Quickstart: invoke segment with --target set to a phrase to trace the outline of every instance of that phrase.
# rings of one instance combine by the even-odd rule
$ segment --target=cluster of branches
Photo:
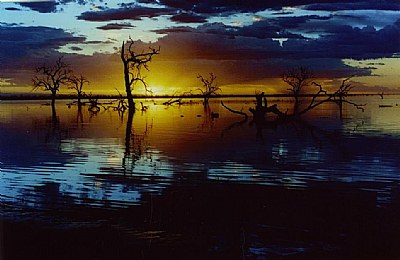
[[[209,101],[209,98],[213,95],[217,95],[217,92],[222,90],[218,87],[215,81],[216,80],[216,76],[212,73],[209,73],[209,77],[207,78],[206,78],[199,74],[197,77],[203,84],[203,89],[199,88],[196,90],[199,90],[202,94],[204,100],[202,104],[207,105]]]
[[[209,102],[209,98],[214,95],[218,95],[218,92],[221,91],[221,88],[217,86],[216,81],[215,81],[217,77],[212,73],[209,73],[209,77],[207,78],[199,74],[197,77],[203,84],[203,88],[201,88],[195,89],[201,92],[201,96],[203,97],[203,106],[207,106]],[[182,94],[181,94],[179,98],[172,97],[171,99],[163,103],[165,105],[171,105],[176,103],[180,105],[183,104],[182,99],[183,96],[192,95],[192,90],[189,91]],[[176,92],[174,95],[175,96]]]
[[[122,43],[122,46],[120,56],[123,63],[124,71],[124,78],[125,88],[127,96],[128,101],[128,105],[130,108],[134,108],[135,102],[134,104],[132,92],[137,83],[141,83],[145,89],[146,92],[151,92],[146,82],[145,83],[145,78],[142,74],[142,69],[149,70],[148,64],[152,59],[154,55],[158,55],[160,52],[160,46],[156,49],[149,46],[149,51],[145,52],[143,51],[139,53],[135,52],[134,47],[134,42],[129,36],[129,41]],[[134,109],[131,110],[134,111]]]
[[[82,74],[78,75],[80,76],[72,75],[69,79],[70,84],[69,89],[74,89],[77,94],[78,104],[81,104],[81,99],[85,97],[86,95],[86,94],[83,90],[85,83],[88,83],[89,85],[89,82],[86,77],[85,78]]]
[[[294,101],[293,109],[290,113],[289,111],[282,112],[275,103],[269,107],[264,92],[256,93],[256,107],[248,109],[253,115],[253,121],[260,122],[265,121],[265,114],[270,113],[277,115],[277,121],[287,119],[296,118],[325,103],[331,102],[335,103],[339,106],[340,116],[342,119],[342,112],[343,104],[349,104],[363,111],[365,104],[358,104],[348,100],[346,98],[354,87],[349,81],[353,77],[350,77],[343,79],[341,85],[337,87],[337,89],[330,93],[320,84],[315,82],[313,74],[311,71],[304,67],[301,67],[289,70],[282,75],[282,80],[290,86],[288,90],[293,95]],[[247,114],[243,112],[233,110],[222,104],[225,108],[234,113],[243,115],[247,120]],[[302,103],[301,97],[306,97],[307,102]]]
[[[282,75],[282,80],[287,83],[290,87],[288,90],[292,93],[294,97],[294,101],[293,116],[298,116],[303,114],[311,110],[324,103],[330,102],[334,102],[338,104],[341,110],[342,103],[346,103],[350,104],[354,106],[358,109],[363,109],[363,105],[352,102],[345,99],[345,98],[353,88],[354,86],[349,83],[350,80],[353,76],[347,78],[343,80],[340,86],[332,93],[328,93],[321,84],[315,82],[313,74],[310,70],[304,67],[300,67],[296,69],[291,69]],[[304,94],[306,87],[312,87],[316,90],[307,92],[312,97],[308,104],[304,107],[300,109],[300,98],[302,94]]]
[[[286,89],[289,91],[293,94],[294,98],[294,104],[293,113],[297,115],[299,108],[299,97],[302,92],[306,86],[308,86],[313,77],[313,73],[306,68],[304,67],[300,67],[296,69],[291,69],[282,75],[282,80],[290,86],[290,88]]]
[[[254,116],[264,116],[264,114],[270,112],[276,114],[279,120],[280,119],[292,117],[297,117],[327,102],[333,102],[339,105],[340,111],[340,116],[342,116],[342,107],[343,103],[351,104],[358,109],[364,110],[363,104],[357,104],[349,100],[345,99],[354,86],[349,82],[352,77],[349,77],[343,80],[340,86],[332,93],[328,93],[321,84],[315,82],[313,74],[310,70],[304,67],[301,67],[289,70],[282,75],[282,80],[290,86],[288,89],[294,97],[293,113],[283,112],[278,109],[276,104],[268,107],[266,101],[262,104],[262,100],[264,96],[264,92],[256,96],[257,100],[257,105],[255,109],[250,109]],[[301,106],[301,97],[305,94],[309,100],[306,104]],[[315,90],[309,90],[311,86]]]
[[[181,105],[185,103],[182,101],[184,96],[187,96],[192,95],[192,91],[190,90],[191,91],[183,92],[183,93],[178,96],[180,97],[174,97],[177,96],[177,93],[175,92],[172,97],[168,100],[164,102],[163,101],[163,105],[169,106],[175,104]]]
[[[83,75],[75,76],[70,66],[70,65],[65,62],[63,56],[60,56],[53,65],[47,65],[45,64],[36,68],[35,70],[36,74],[33,79],[33,90],[40,89],[44,91],[50,91],[51,93],[52,106],[54,109],[56,96],[60,89],[62,85],[69,86],[67,87],[76,91],[78,98],[78,105],[81,101],[85,94],[83,90],[84,83],[90,83]]]

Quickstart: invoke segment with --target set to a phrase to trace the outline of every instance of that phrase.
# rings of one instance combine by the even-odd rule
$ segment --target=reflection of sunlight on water
[[[398,123],[400,120],[400,102],[397,96],[385,96],[383,100],[379,97],[370,98],[362,97],[354,97],[351,99],[357,102],[366,104],[364,113],[361,112],[352,107],[348,107],[350,112],[358,116],[352,120],[345,120],[344,129],[347,132],[351,132],[359,134],[372,135],[385,135],[400,136],[400,129]],[[390,107],[379,108],[379,105],[389,105]]]
[[[1,123],[3,138],[0,143],[0,188],[1,200],[14,201],[27,205],[38,205],[46,200],[33,203],[38,198],[49,196],[70,198],[73,202],[101,206],[120,206],[142,203],[144,193],[160,194],[174,183],[210,181],[246,183],[304,189],[322,182],[349,184],[364,190],[373,190],[378,193],[377,205],[390,203],[393,187],[400,181],[398,157],[400,146],[398,138],[400,131],[397,108],[379,109],[376,104],[383,101],[372,100],[365,113],[348,108],[346,115],[352,119],[338,120],[335,106],[325,106],[308,117],[316,127],[286,125],[275,129],[263,129],[263,140],[256,139],[256,129],[245,124],[235,128],[228,127],[242,119],[222,109],[217,102],[212,102],[209,109],[204,109],[200,104],[168,107],[152,104],[146,113],[136,113],[133,119],[131,149],[128,154],[125,137],[126,117],[122,118],[110,111],[102,111],[95,115],[82,111],[83,122],[77,121],[76,111],[60,104],[58,108],[59,122],[55,128],[49,120],[49,109],[36,104],[29,104],[29,110],[19,104],[0,105],[0,116],[5,119]],[[246,111],[243,102],[226,102],[233,108]],[[211,111],[218,112],[220,117],[214,120],[207,114]],[[291,105],[284,101],[282,107]],[[247,106],[254,106],[251,101]]]
[[[109,206],[114,207],[125,206],[139,203],[143,192],[153,192],[160,193],[161,189],[167,186],[167,183],[153,185],[138,182],[137,184],[127,183],[123,180],[119,183],[118,181],[110,182],[106,177],[113,172],[104,172],[101,168],[113,169],[115,170],[122,169],[121,165],[124,154],[124,147],[120,145],[118,139],[110,138],[112,139],[103,139],[101,143],[94,143],[89,139],[77,139],[63,140],[61,148],[62,152],[74,155],[74,160],[64,164],[48,162],[41,163],[41,166],[25,167],[16,167],[12,169],[1,171],[2,177],[0,181],[0,193],[3,200],[10,200],[26,206],[45,207],[47,205],[39,205],[34,202],[36,194],[35,187],[40,187],[49,183],[58,183],[59,185],[56,196],[64,196],[72,198],[75,203],[83,203],[100,206]],[[151,153],[153,163],[149,163],[149,158],[144,156],[136,161],[134,169],[136,173],[130,173],[130,175],[134,174],[143,178],[157,174],[157,175],[169,178],[172,173],[171,167],[160,154],[159,152],[155,151]],[[94,178],[87,175],[102,172],[103,178]],[[56,195],[54,194],[47,194],[50,196]]]

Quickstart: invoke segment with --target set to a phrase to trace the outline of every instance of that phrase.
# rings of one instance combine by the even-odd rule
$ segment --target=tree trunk
[[[124,60],[123,59],[124,71],[124,78],[125,86],[128,102],[129,109],[130,111],[134,111],[135,109],[135,103],[134,103],[132,94],[130,81],[129,72],[129,63]]]
[[[338,102],[339,107],[340,119],[343,119],[343,98],[341,95],[339,98],[339,104]]]
[[[82,102],[81,101],[82,96],[79,92],[77,98],[78,107],[81,107],[82,106]]]
[[[299,104],[299,100],[297,94],[295,94],[294,100],[295,98],[294,102],[293,115],[297,115],[298,114]]]
[[[203,105],[206,106],[208,105],[208,98],[209,97],[205,96],[203,98]]]
[[[53,119],[56,119],[56,112],[55,103],[56,95],[56,91],[52,91],[51,98],[52,115]]]
[[[51,98],[51,103],[52,107],[56,107],[55,106],[56,92],[54,91],[52,91]]]
[[[122,162],[122,166],[124,170],[124,175],[128,165],[130,153],[131,153],[131,148],[132,130],[133,118],[134,114],[134,110],[130,109],[128,111],[128,117],[126,126],[125,139],[125,149],[124,156]]]

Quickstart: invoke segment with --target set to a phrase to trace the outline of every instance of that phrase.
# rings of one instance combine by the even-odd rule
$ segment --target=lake
[[[357,96],[350,99],[355,102],[366,104],[364,112],[350,105],[344,106],[344,118],[340,118],[336,104],[325,104],[305,115],[302,120],[260,126],[221,107],[220,100],[212,99],[206,108],[197,100],[181,105],[163,106],[163,100],[142,100],[148,111],[136,111],[130,124],[128,114],[102,108],[98,113],[89,112],[87,107],[67,106],[68,101],[57,100],[56,117],[52,117],[51,108],[42,101],[0,101],[0,195],[2,227],[2,253],[4,259],[59,259],[258,259],[292,258],[391,259],[400,257],[400,104],[399,96]],[[231,108],[249,113],[247,108],[255,106],[253,99],[224,99],[224,103]],[[288,98],[270,98],[269,103],[276,103],[284,111],[293,105]]]

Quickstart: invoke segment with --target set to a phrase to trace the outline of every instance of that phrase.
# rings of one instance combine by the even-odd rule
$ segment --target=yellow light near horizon
[[[400,58],[383,58],[379,59],[373,59],[359,60],[347,59],[343,60],[344,64],[357,68],[366,69],[371,68],[372,76],[360,76],[356,78],[356,81],[363,83],[371,87],[377,86],[390,88],[391,89],[396,89],[400,88],[400,77],[398,76],[400,65]]]

